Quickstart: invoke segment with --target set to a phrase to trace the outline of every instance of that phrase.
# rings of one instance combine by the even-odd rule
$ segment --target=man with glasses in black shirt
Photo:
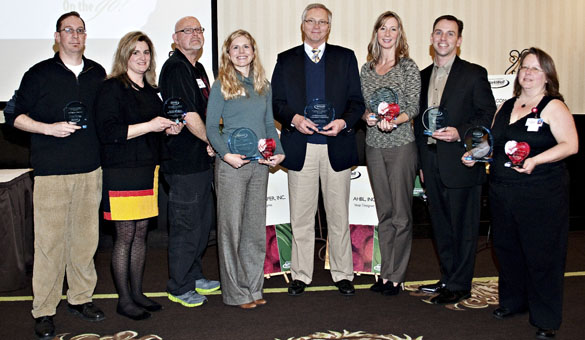
[[[99,242],[99,221],[98,212],[101,199],[102,179],[98,141],[93,118],[93,102],[98,90],[106,75],[104,68],[83,56],[86,37],[85,23],[77,12],[68,12],[58,19],[54,38],[59,50],[53,58],[38,63],[26,72],[11,105],[7,106],[5,113],[7,123],[17,128],[31,133],[31,163],[35,174],[34,193],[34,225],[35,247],[32,286],[34,295],[32,314],[35,319],[35,334],[40,339],[51,339],[56,335],[53,319],[62,294],[63,280],[66,272],[68,287],[67,293],[68,311],[88,321],[100,321],[105,318],[104,313],[91,302],[97,279],[93,258]]]
[[[204,121],[210,87],[206,72],[202,64],[197,61],[204,44],[204,29],[195,17],[184,17],[176,23],[173,38],[175,49],[172,55],[165,63],[161,71],[159,82],[163,100],[171,98],[181,98],[186,105],[186,113],[184,117],[185,127],[177,136],[168,136],[166,142],[168,158],[162,161],[162,169],[165,179],[170,186],[168,210],[169,226],[169,280],[167,284],[168,297],[172,301],[187,307],[196,307],[204,304],[207,300],[204,294],[219,290],[219,281],[205,279],[201,266],[202,255],[206,248],[210,230],[215,221],[215,211],[212,193],[213,172],[211,166],[213,152],[207,139]]]

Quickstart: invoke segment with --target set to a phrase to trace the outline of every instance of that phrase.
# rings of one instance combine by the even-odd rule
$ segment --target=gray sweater
[[[243,127],[252,129],[259,139],[268,138],[273,138],[276,144],[275,154],[284,154],[274,123],[272,107],[272,92],[270,88],[264,95],[260,95],[254,91],[252,79],[248,78],[238,77],[242,82],[248,96],[241,96],[231,100],[225,100],[221,92],[221,84],[219,80],[215,81],[211,90],[208,102],[206,124],[207,137],[212,145],[222,159],[225,154],[229,153],[227,142],[229,135],[235,130]],[[220,118],[223,118],[223,128],[221,134],[219,128]]]
[[[383,75],[377,74],[375,70],[370,69],[370,62],[363,65],[360,72],[362,91],[366,103],[368,103],[374,91],[381,87],[388,87],[394,90],[397,94],[401,113],[406,113],[411,121],[419,112],[419,100],[421,84],[420,81],[420,72],[416,64],[412,59],[403,57],[390,71]],[[401,146],[409,143],[415,140],[412,124],[409,122],[401,124],[395,129],[389,133],[380,131],[376,126],[368,127],[366,135],[366,144],[373,147],[380,148],[387,148]]]

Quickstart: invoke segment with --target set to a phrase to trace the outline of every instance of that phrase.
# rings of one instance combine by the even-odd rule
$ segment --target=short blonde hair
[[[301,17],[302,21],[301,24],[303,23],[306,18],[307,13],[309,10],[317,8],[322,9],[326,11],[328,15],[328,20],[330,25],[331,24],[332,18],[332,12],[324,5],[320,3],[313,3],[308,5],[307,5],[303,12]]]

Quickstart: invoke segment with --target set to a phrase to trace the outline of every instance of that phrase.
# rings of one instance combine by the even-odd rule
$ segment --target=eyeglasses
[[[202,27],[199,27],[195,28],[185,28],[181,30],[176,31],[175,33],[183,32],[184,33],[188,35],[195,33],[199,34],[203,34],[205,30],[206,29]]]
[[[314,26],[316,25],[321,26],[325,26],[329,24],[329,22],[325,20],[317,20],[319,21],[312,19],[307,19],[303,21],[310,26]]]
[[[538,68],[534,67],[521,66],[520,69],[520,71],[528,72],[529,70],[532,73],[539,73],[544,71]]]
[[[80,27],[80,28],[75,29],[71,27],[67,27],[65,28],[60,30],[59,32],[64,32],[67,34],[71,35],[75,33],[76,33],[80,35],[87,33],[85,29]]]

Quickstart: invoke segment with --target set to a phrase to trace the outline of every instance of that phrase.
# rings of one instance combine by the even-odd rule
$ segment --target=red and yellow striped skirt
[[[103,196],[102,203],[104,215],[104,219],[109,220],[117,221],[138,220],[158,216],[158,177],[159,165],[136,168],[110,168],[103,169]]]

